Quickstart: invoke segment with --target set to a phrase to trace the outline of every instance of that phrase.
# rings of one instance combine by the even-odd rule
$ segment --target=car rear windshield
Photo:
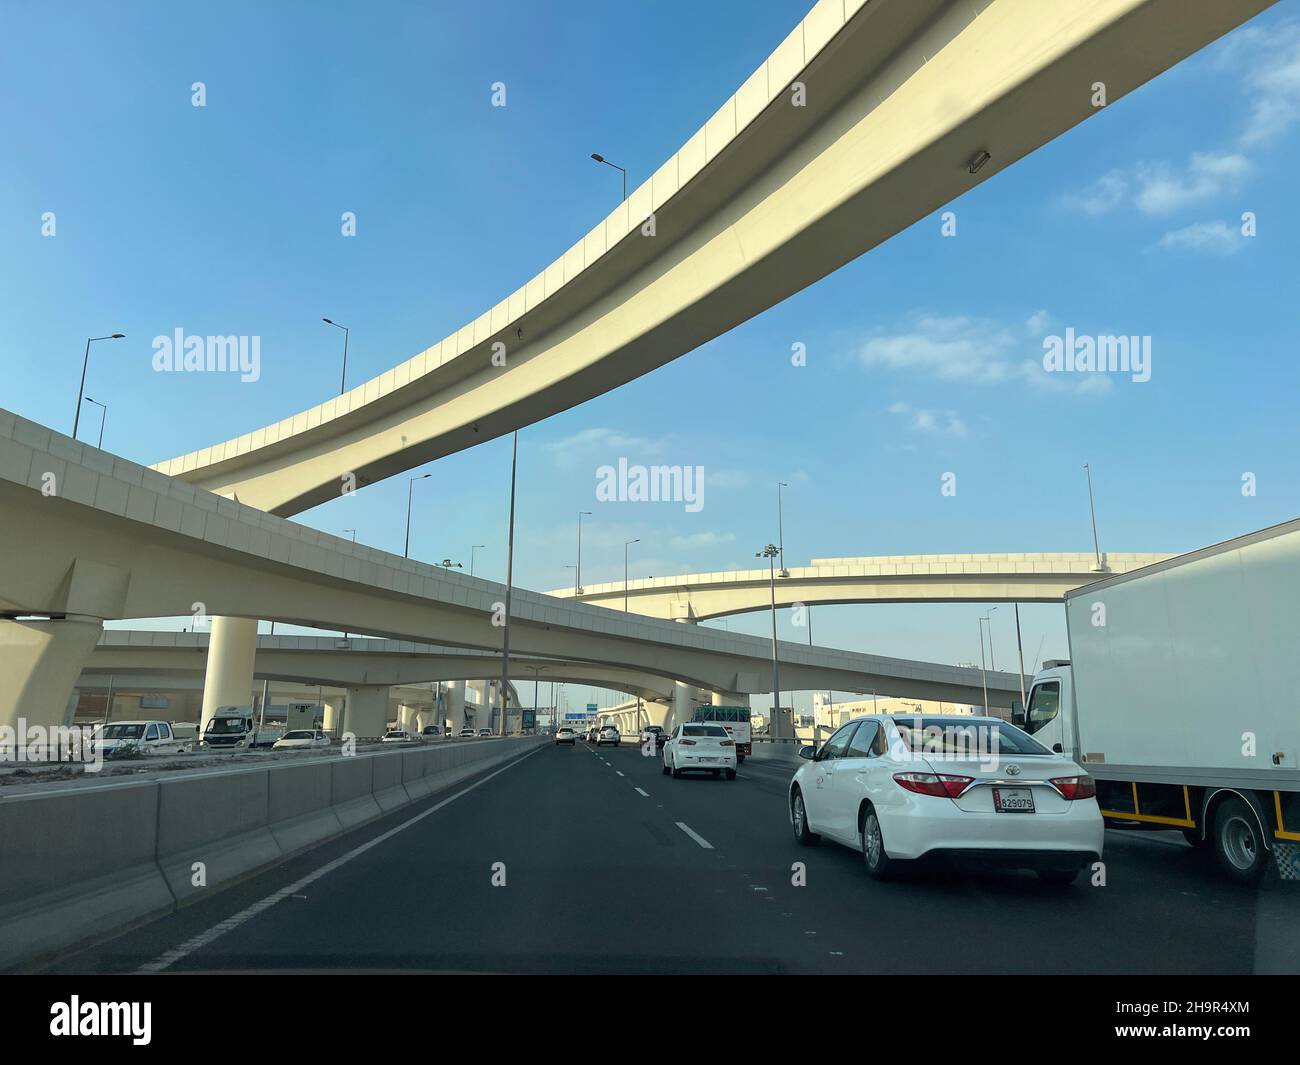
[[[723,738],[729,738],[729,735],[724,727],[716,725],[687,725],[683,727],[683,735],[695,737],[697,736]]]
[[[958,757],[986,752],[1020,755],[1047,755],[1051,752],[1018,729],[1003,722],[986,720],[963,720],[950,717],[905,716],[893,718],[904,744],[910,752],[924,754],[939,754]]]

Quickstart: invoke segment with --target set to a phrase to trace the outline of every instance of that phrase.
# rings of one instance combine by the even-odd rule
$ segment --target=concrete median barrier
[[[0,969],[28,968],[65,950],[101,939],[195,901],[333,837],[546,743],[541,737],[524,737],[408,748],[253,767],[203,771],[168,778],[108,783],[94,787],[64,787],[0,798]]]

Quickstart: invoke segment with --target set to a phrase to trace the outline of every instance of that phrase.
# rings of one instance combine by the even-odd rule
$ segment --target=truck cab
[[[1077,761],[1073,708],[1073,679],[1069,661],[1050,659],[1033,679],[1023,717],[1015,723],[1039,742],[1056,753],[1065,753]]]

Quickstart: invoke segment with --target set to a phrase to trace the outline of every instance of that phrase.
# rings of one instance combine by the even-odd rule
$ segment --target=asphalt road
[[[1300,971],[1300,885],[1275,882],[1256,892],[1222,880],[1207,859],[1175,835],[1107,832],[1105,887],[1046,888],[1028,873],[914,873],[895,883],[869,881],[857,853],[831,844],[801,849],[791,836],[784,806],[788,769],[748,761],[735,781],[662,776],[657,758],[644,758],[636,746],[594,750],[581,742],[574,748],[546,748],[389,815],[201,903],[59,962],[55,972],[311,970],[572,973],[1039,973],[1232,973]],[[796,861],[806,865],[806,886],[791,884]]]

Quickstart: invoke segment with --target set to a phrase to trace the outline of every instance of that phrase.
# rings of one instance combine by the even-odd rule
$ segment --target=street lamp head
[[[606,162],[603,156],[597,153],[592,153],[591,158],[599,163]]]
[[[330,319],[326,318],[321,318],[324,323],[333,325],[334,324]]]
[[[120,339],[125,338],[125,334],[115,333],[110,336],[110,339]]]

